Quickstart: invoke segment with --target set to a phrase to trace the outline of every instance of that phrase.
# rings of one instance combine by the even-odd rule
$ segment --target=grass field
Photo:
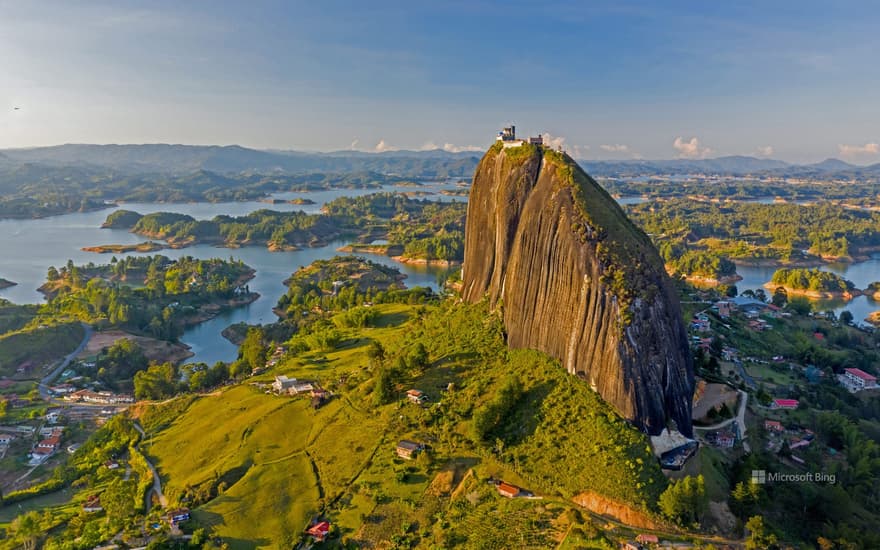
[[[72,322],[40,328],[34,328],[6,334],[0,337],[0,375],[11,376],[15,374],[18,367],[26,363],[32,365],[32,370],[25,375],[32,378],[39,378],[42,372],[40,368],[46,363],[60,359],[74,350],[81,341],[84,335],[84,330],[81,324],[77,322]]]
[[[306,352],[282,362],[273,370],[216,394],[175,400],[142,416],[152,435],[143,448],[159,469],[172,506],[196,494],[193,526],[206,526],[237,549],[288,547],[316,515],[330,519],[339,539],[378,548],[405,541],[442,545],[460,539],[464,548],[517,542],[526,547],[544,547],[561,541],[568,527],[557,520],[570,506],[554,496],[587,489],[600,491],[645,510],[665,484],[644,437],[614,414],[586,385],[565,373],[558,364],[535,352],[505,350],[498,327],[482,311],[471,306],[450,306],[449,310],[401,305],[381,305],[374,328],[341,329],[341,341],[334,350]],[[509,376],[519,376],[525,393],[494,443],[474,446],[470,429],[472,410],[490,401]],[[367,352],[371,340],[381,341],[390,364],[420,344],[429,349],[430,365],[397,371],[394,389],[397,398],[379,407],[373,401],[374,378]],[[335,393],[333,399],[316,411],[306,399],[271,395],[251,384],[270,382],[276,374],[317,381]],[[488,504],[499,498],[486,479],[499,477],[558,500],[554,506],[523,500]],[[430,452],[415,460],[398,459],[394,449],[401,438],[430,444]],[[463,523],[437,522],[456,506],[473,509]],[[430,398],[423,406],[405,402],[404,391],[420,387]],[[486,527],[504,515],[511,528]]]

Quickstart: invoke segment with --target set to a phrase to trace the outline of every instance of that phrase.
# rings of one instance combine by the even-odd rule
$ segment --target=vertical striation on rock
[[[659,434],[671,419],[682,433],[692,437],[691,406],[693,391],[693,368],[680,306],[660,258],[646,234],[633,225],[616,202],[567,155],[525,143],[518,147],[493,146],[480,161],[474,178],[468,205],[462,296],[471,303],[487,297],[492,305],[501,305],[509,346],[517,348],[535,348],[559,359],[568,371],[583,378],[622,415],[651,435]]]

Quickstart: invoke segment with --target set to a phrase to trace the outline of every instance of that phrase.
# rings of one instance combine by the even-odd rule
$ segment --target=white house
[[[842,384],[851,392],[857,392],[866,389],[870,389],[877,388],[877,378],[857,368],[845,368],[843,374],[839,378]]]
[[[290,378],[285,375],[277,375],[272,385],[274,391],[279,393],[284,392],[288,390],[297,384],[297,378]]]

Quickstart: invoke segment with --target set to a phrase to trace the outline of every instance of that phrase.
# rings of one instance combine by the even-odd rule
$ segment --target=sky
[[[333,1],[164,2],[46,0],[31,2],[0,0],[0,149],[72,143],[147,143],[238,144],[253,148],[309,150],[484,149],[502,126],[515,122],[520,133],[545,134],[577,159],[684,158],[748,155],[811,163],[833,156],[862,165],[880,161],[880,3],[873,1],[604,2],[511,1]]]

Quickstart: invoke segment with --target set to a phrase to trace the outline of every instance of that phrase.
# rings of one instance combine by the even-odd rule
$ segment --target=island
[[[172,341],[180,334],[185,326],[201,323],[218,315],[223,310],[248,304],[259,298],[259,294],[250,291],[247,282],[254,277],[255,271],[240,261],[215,259],[203,260],[186,257],[173,260],[160,255],[152,256],[129,256],[102,266],[92,263],[77,265],[70,261],[60,268],[49,267],[47,281],[37,289],[49,300],[40,310],[40,317],[49,320],[60,317],[77,319],[103,330],[115,328],[136,334]]]
[[[11,287],[17,285],[17,283],[8,280],[1,277],[0,278],[0,290]]]
[[[343,247],[341,251],[386,254],[401,262],[420,263],[457,264],[463,260],[464,225],[468,205],[463,202],[443,202],[415,199],[396,193],[378,193],[359,197],[340,197],[326,204],[318,215],[300,211],[282,212],[262,209],[243,216],[220,215],[208,220],[199,220],[189,215],[170,212],[159,212],[143,215],[133,211],[119,210],[108,216],[102,227],[124,229],[152,240],[165,241],[160,245],[168,248],[181,248],[198,244],[209,244],[233,248],[244,246],[264,246],[271,251],[285,251],[324,246],[335,240],[354,237],[356,243]],[[131,251],[114,245],[87,248],[97,252]],[[387,245],[363,244],[384,241]],[[153,246],[146,242],[136,246]]]
[[[838,298],[848,300],[862,294],[860,290],[855,288],[853,283],[834,273],[814,269],[800,268],[783,268],[777,270],[773,275],[771,280],[763,286],[773,291],[782,287],[788,295],[800,295],[815,299],[828,298]]]
[[[88,252],[103,253],[109,253],[120,254],[132,252],[147,253],[169,248],[169,245],[164,244],[153,241],[146,241],[141,243],[128,245],[113,244],[83,247],[81,250]]]

